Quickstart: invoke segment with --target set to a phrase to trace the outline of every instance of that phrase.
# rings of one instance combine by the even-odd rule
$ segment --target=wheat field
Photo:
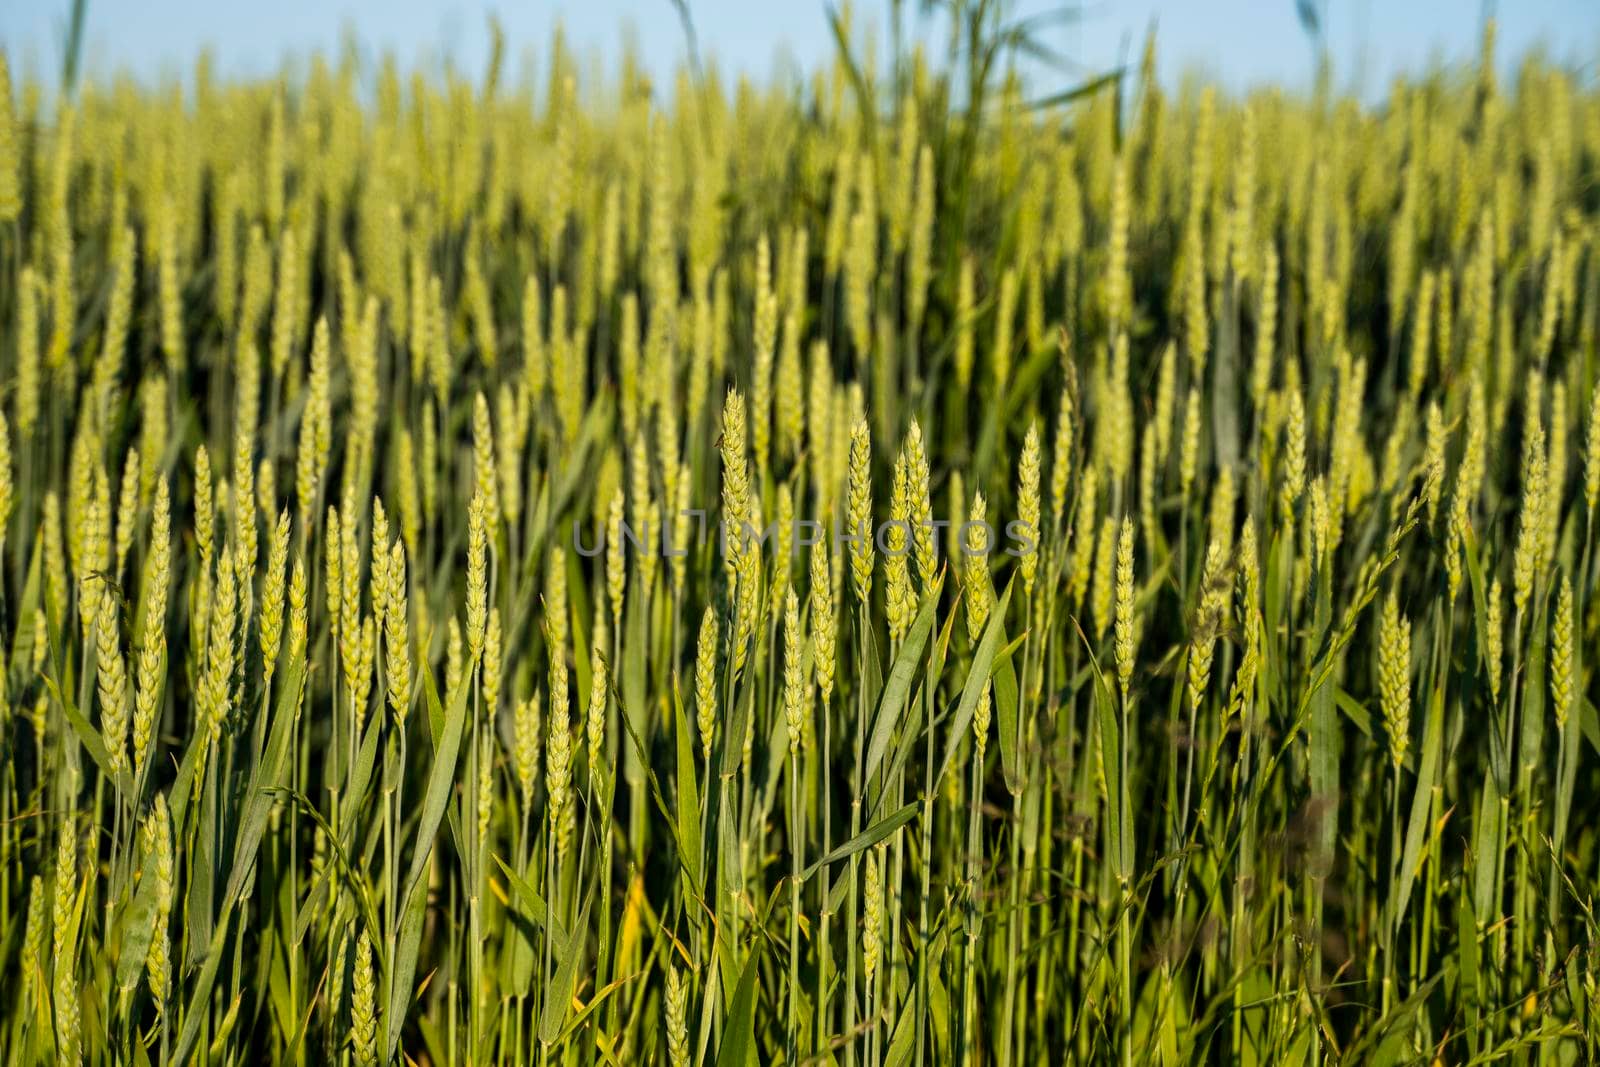
[[[518,69],[499,35],[482,79],[346,53],[309,57],[267,80],[228,80],[205,60],[163,85],[93,77],[67,92],[0,64],[0,1039],[7,1064],[705,1065],[1583,1063],[1600,1056],[1600,733],[1587,650],[1600,648],[1594,518],[1600,499],[1600,92],[1587,76],[1532,56],[1499,77],[1490,23],[1477,61],[1415,72],[1372,101],[1343,94],[1327,71],[1308,92],[1162,87],[1153,60],[1041,100],[1020,75],[1019,49],[981,1],[943,47],[875,60],[859,24],[837,15],[835,62],[762,85],[693,62],[656,85],[628,53],[601,75],[553,35]]]

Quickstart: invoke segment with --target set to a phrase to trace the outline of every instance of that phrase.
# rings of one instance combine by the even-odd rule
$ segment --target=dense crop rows
[[[1600,436],[1600,98],[1566,72],[1530,59],[1503,85],[1491,61],[1399,82],[1379,105],[1315,93],[1163,91],[1147,71],[1042,105],[983,65],[993,27],[963,27],[957,76],[908,53],[883,70],[841,59],[804,82],[727,86],[714,70],[653,86],[627,61],[614,79],[583,75],[559,42],[519,81],[495,57],[483,84],[342,57],[269,82],[225,82],[202,63],[182,86],[84,85],[68,98],[0,72],[0,857],[0,1039],[6,1063],[662,1063],[1455,1062],[1500,1055],[1567,1064],[1597,1055],[1600,734],[1589,677],[1600,634],[1594,535]]]

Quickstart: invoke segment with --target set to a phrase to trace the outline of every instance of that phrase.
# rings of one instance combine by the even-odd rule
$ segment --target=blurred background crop
[[[1292,89],[1312,84],[1319,50],[1325,49],[1339,87],[1377,100],[1397,73],[1474,57],[1486,14],[1498,19],[1501,63],[1512,65],[1534,48],[1593,77],[1600,32],[1600,4],[1590,0],[1524,0],[1493,5],[1467,0],[1103,0],[1084,4],[1021,0],[1012,15],[1038,26],[1038,36],[1065,62],[1036,64],[1030,78],[1042,90],[1133,59],[1151,23],[1158,27],[1161,79],[1174,86],[1189,74],[1235,89],[1271,83]],[[672,0],[540,0],[498,4],[401,0],[277,0],[267,3],[217,3],[212,0],[98,0],[83,7],[81,67],[91,77],[127,72],[147,82],[185,75],[202,49],[209,50],[220,74],[257,77],[312,55],[354,46],[366,53],[391,52],[404,63],[477,74],[488,60],[491,14],[502,22],[515,64],[539,53],[558,27],[579,56],[609,70],[628,47],[657,78],[669,77],[689,53],[680,15]],[[686,0],[702,54],[722,71],[762,80],[791,77],[827,61],[834,52],[826,4],[809,0]],[[66,0],[0,3],[0,43],[23,72],[60,70],[71,32],[73,5]],[[904,32],[935,42],[945,39],[939,17],[914,0],[904,5]],[[857,3],[854,17],[862,26],[877,26],[876,40],[887,55],[890,4]]]

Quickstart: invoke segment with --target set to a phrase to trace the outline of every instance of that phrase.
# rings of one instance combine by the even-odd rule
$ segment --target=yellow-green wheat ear
[[[1548,458],[1545,450],[1543,430],[1535,424],[1526,442],[1522,473],[1522,496],[1518,514],[1518,531],[1513,560],[1513,602],[1519,617],[1526,609],[1543,568],[1547,527],[1545,515],[1548,469]]]
[[[1377,628],[1377,678],[1381,704],[1391,760],[1396,769],[1403,764],[1408,749],[1411,705],[1410,684],[1411,627],[1409,620],[1400,614],[1397,594],[1392,590],[1383,602]]]
[[[1134,612],[1134,566],[1133,523],[1124,517],[1119,530],[1116,553],[1115,598],[1115,650],[1119,684],[1125,701],[1133,674],[1136,643]]]
[[[863,919],[863,967],[866,979],[871,983],[881,961],[883,922],[883,898],[882,867],[877,848],[868,849],[866,864],[865,883],[865,911]]]
[[[975,353],[974,332],[974,320],[976,316],[975,268],[972,258],[968,255],[963,257],[960,265],[957,284],[954,363],[957,386],[962,392],[970,387]]]
[[[1573,594],[1571,581],[1563,575],[1560,585],[1550,632],[1551,663],[1550,676],[1550,692],[1553,712],[1558,734],[1564,733],[1576,699],[1576,656]]]
[[[150,993],[159,1011],[165,1010],[170,978],[170,945],[169,920],[174,898],[174,859],[171,824],[165,793],[157,793],[143,827],[142,840],[148,876],[152,879],[151,936],[145,962]]]
[[[17,336],[15,389],[17,429],[23,440],[31,438],[40,416],[40,365],[39,282],[32,265],[23,267],[17,278],[16,307]],[[0,101],[0,109],[9,108],[9,100]],[[0,162],[0,169],[7,165]]]
[[[570,788],[571,782],[572,737],[570,723],[570,696],[565,647],[557,645],[551,648],[549,675],[550,692],[548,722],[549,738],[546,748],[546,773],[548,818],[560,855],[564,858],[570,845],[565,809],[571,802]]]
[[[1289,392],[1288,414],[1285,432],[1284,457],[1282,468],[1280,503],[1281,511],[1286,521],[1293,522],[1295,506],[1304,490],[1306,475],[1306,420],[1302,397],[1297,389]]]
[[[860,156],[860,176],[856,182],[857,206],[849,221],[845,274],[846,278],[845,295],[846,315],[850,338],[858,359],[865,362],[871,350],[874,286],[877,270],[877,235],[878,219],[870,154]]]
[[[1097,537],[1094,542],[1094,553],[1090,607],[1095,638],[1101,638],[1112,627],[1115,601],[1115,559],[1118,530],[1118,524],[1112,516],[1108,514],[1102,517]]]
[[[1073,468],[1073,452],[1076,429],[1074,419],[1074,400],[1070,380],[1060,390],[1050,466],[1050,502],[1052,531],[1061,531],[1068,504],[1067,495]]]
[[[613,492],[607,511],[606,528],[606,564],[605,568],[607,597],[610,605],[612,625],[620,629],[626,588],[626,553],[624,537],[624,495],[620,488]]]
[[[1585,475],[1584,483],[1585,489],[1586,514],[1589,522],[1593,522],[1597,505],[1600,505],[1600,385],[1592,389],[1586,440]]]
[[[910,575],[911,533],[913,518],[911,459],[907,450],[903,447],[895,462],[890,504],[890,514],[883,538],[883,566],[885,593],[885,613],[892,641],[899,641],[908,629],[915,609],[914,596]]]
[[[1014,269],[1007,267],[1002,274],[996,302],[994,333],[990,355],[991,375],[994,387],[994,395],[998,397],[1010,378],[1010,372],[1018,290],[1017,276]]]
[[[908,519],[911,523],[913,554],[919,584],[923,593],[930,589],[937,575],[937,565],[930,486],[931,479],[927,451],[921,428],[914,416],[908,424],[906,439],[909,503]]]
[[[963,599],[966,606],[966,628],[970,640],[977,642],[987,622],[992,605],[992,590],[989,583],[989,553],[991,549],[987,519],[987,503],[982,492],[975,492],[962,531],[962,563]]]
[[[794,589],[790,588],[785,599],[783,630],[784,639],[783,698],[783,710],[791,756],[797,754],[804,739],[805,732],[804,719],[809,701],[806,675],[803,667],[804,651],[804,638],[800,623],[799,599]]]
[[[95,629],[95,640],[97,667],[97,684],[101,731],[113,771],[120,773],[129,769],[127,750],[129,718],[126,665],[122,653],[115,601],[108,597],[101,600],[99,617]]]
[[[1018,467],[1017,518],[1024,527],[1026,542],[1021,548],[1020,568],[1024,579],[1025,594],[1031,598],[1038,569],[1038,544],[1040,537],[1040,507],[1041,449],[1037,424],[1030,421],[1023,445]]]
[[[362,1067],[372,1067],[378,1062],[377,1035],[376,985],[371,941],[364,928],[359,936],[354,964],[353,988],[350,1013],[351,1039],[354,1062]]]
[[[676,967],[669,963],[667,967],[666,987],[663,1004],[669,1063],[672,1067],[688,1067],[690,1060],[688,1017],[688,988],[682,980]]]
[[[848,467],[847,530],[845,535],[849,538],[852,583],[859,604],[865,607],[871,603],[873,576],[873,551],[874,529],[872,518],[871,434],[867,422],[863,419],[856,422],[851,431]]]
[[[1188,651],[1187,682],[1190,711],[1197,714],[1207,692],[1216,642],[1226,606],[1227,585],[1223,580],[1224,563],[1220,544],[1214,541],[1208,545],[1202,572],[1202,579]]]
[[[1077,513],[1071,531],[1071,566],[1068,585],[1069,596],[1074,604],[1081,604],[1088,591],[1098,542],[1099,492],[1097,467],[1088,464],[1083,471],[1079,486]]]
[[[21,177],[19,173],[19,163],[23,158],[20,133],[13,109],[13,91],[7,54],[0,50],[0,224],[15,222],[21,214],[23,206]]]
[[[1129,232],[1131,217],[1129,164],[1126,154],[1119,154],[1113,166],[1109,228],[1105,307],[1106,319],[1111,333],[1116,334],[1126,324],[1131,312],[1131,282],[1129,276]]]
[[[701,743],[702,756],[708,763],[715,738],[717,721],[717,659],[719,635],[716,616],[713,608],[707,606],[703,614],[698,635],[694,668],[694,679],[696,706],[696,723]]]
[[[1198,474],[1200,446],[1200,413],[1201,401],[1199,389],[1190,387],[1185,407],[1183,428],[1180,440],[1180,487],[1186,501]]]
[[[487,623],[488,578],[487,565],[488,516],[492,505],[480,490],[474,494],[468,510],[467,589],[467,635],[470,654],[475,660],[483,648]]]
[[[9,523],[15,502],[15,483],[13,475],[14,462],[9,424],[4,415],[0,412],[0,547],[4,544]]]
[[[1486,666],[1489,678],[1492,699],[1498,700],[1502,681],[1504,660],[1502,619],[1504,595],[1500,580],[1496,578],[1491,584],[1487,597],[1487,604],[1484,620],[1485,632],[1483,636]]]

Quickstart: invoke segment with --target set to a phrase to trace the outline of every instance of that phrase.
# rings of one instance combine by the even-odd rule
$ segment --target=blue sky
[[[617,56],[624,32],[631,33],[647,66],[659,76],[670,74],[686,52],[670,0],[518,0],[497,4],[452,0],[89,0],[85,66],[94,75],[125,69],[147,80],[188,73],[201,46],[211,47],[222,74],[270,73],[287,57],[338,51],[346,27],[353,27],[365,49],[393,51],[404,63],[447,61],[465,72],[481,71],[487,51],[486,15],[497,10],[507,32],[512,70],[525,47],[541,52],[558,20],[581,57],[607,59]],[[1266,82],[1303,87],[1309,80],[1311,50],[1291,0],[1088,0],[1076,25],[1051,29],[1048,40],[1087,69],[1104,69],[1125,58],[1136,62],[1146,27],[1157,22],[1162,80],[1170,82],[1196,69],[1235,88]],[[1339,84],[1371,96],[1383,93],[1395,72],[1476,55],[1485,5],[1478,0],[1311,0],[1326,13],[1326,30]],[[703,52],[715,56],[723,68],[764,78],[781,56],[807,67],[827,59],[833,44],[820,0],[690,0]],[[1600,0],[1504,0],[1496,6],[1504,65],[1532,46],[1580,67],[1590,79],[1600,78]],[[69,0],[5,0],[0,3],[0,40],[16,69],[57,71]],[[856,0],[857,24],[886,25],[888,4],[879,0]],[[1058,1],[1021,0],[1014,6],[1020,15],[1060,8]]]

